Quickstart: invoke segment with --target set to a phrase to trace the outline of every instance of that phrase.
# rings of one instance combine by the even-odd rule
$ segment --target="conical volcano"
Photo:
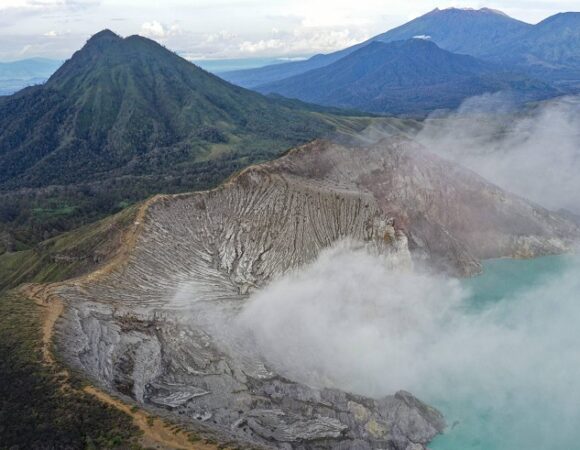
[[[0,189],[29,188],[100,181],[126,176],[154,178],[159,190],[165,190],[164,180],[185,177],[181,182],[194,187],[201,187],[194,175],[203,166],[205,179],[222,176],[251,161],[273,156],[287,148],[328,131],[331,127],[319,118],[260,95],[232,85],[210,74],[153,41],[139,36],[123,38],[107,29],[95,35],[43,85],[0,99]],[[220,160],[215,167],[208,167],[208,161]]]

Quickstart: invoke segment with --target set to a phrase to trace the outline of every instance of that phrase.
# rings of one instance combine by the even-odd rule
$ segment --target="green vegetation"
[[[64,387],[57,371],[43,364],[40,349],[41,308],[28,299],[15,293],[0,294],[0,449],[20,450],[40,448],[103,449],[138,449],[139,430],[132,424],[131,418],[115,409],[107,406],[85,393],[72,387]],[[73,386],[80,381],[73,379],[69,381]]]
[[[141,432],[133,425],[130,417],[114,408],[106,405],[81,390],[82,382],[73,372],[65,385],[59,368],[43,364],[41,352],[41,336],[42,308],[29,299],[10,289],[25,282],[52,282],[59,281],[84,273],[114,254],[124,231],[135,219],[137,207],[130,207],[116,215],[43,242],[34,248],[0,255],[0,450],[9,449],[14,450],[40,448],[103,449],[139,449],[138,440]]]
[[[72,206],[65,205],[55,208],[35,208],[31,210],[35,218],[37,218],[41,220],[45,219],[49,219],[53,217],[66,216],[73,214],[75,211],[76,207]]]
[[[0,98],[0,253],[13,250],[20,245],[28,246],[116,212],[155,193],[172,193],[211,188],[245,166],[273,158],[289,148],[335,131],[337,118],[320,113],[323,108],[267,97],[232,85],[206,72],[152,41],[138,36],[123,39],[107,30],[96,35],[54,74],[45,85],[26,89],[12,96]]]
[[[33,248],[0,254],[0,292],[18,286],[23,283],[30,282],[40,283],[61,281],[87,272],[110,257],[118,247],[124,230],[133,222],[138,209],[137,205],[93,224],[87,225],[42,242]]]
[[[276,157],[289,148],[337,130],[344,132],[360,129],[369,123],[368,118],[327,115],[322,108],[310,108],[300,103],[270,98],[233,86],[200,69],[153,42],[137,36],[123,39],[107,31],[97,34],[44,84],[0,99],[0,450],[46,448],[97,449],[135,449],[138,434],[129,417],[98,402],[78,389],[80,381],[73,375],[64,386],[57,369],[44,365],[41,360],[40,329],[42,308],[12,289],[26,282],[42,283],[59,281],[84,274],[114,255],[122,243],[124,232],[135,220],[139,201],[158,193],[173,193],[210,188],[248,165]]]

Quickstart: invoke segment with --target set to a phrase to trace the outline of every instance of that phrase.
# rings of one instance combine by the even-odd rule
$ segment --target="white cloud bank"
[[[273,37],[266,39],[261,39],[253,41],[249,40],[244,40],[238,44],[239,51],[243,54],[275,54],[326,53],[354,45],[368,38],[366,35],[354,34],[349,29],[333,30],[307,29],[309,30],[296,30],[291,33],[275,32]]]
[[[295,0],[267,1],[231,0],[227,2],[217,2],[208,0],[151,2],[134,0],[0,0],[0,35],[3,45],[0,49],[0,60],[14,57],[24,44],[32,44],[38,56],[65,58],[84,43],[89,36],[105,28],[110,28],[122,35],[140,34],[162,40],[170,48],[180,53],[187,53],[196,58],[231,58],[263,56],[297,56],[338,50],[402,24],[437,7],[460,6],[475,6],[468,1],[457,2],[424,0],[413,2],[397,2],[393,0],[367,0],[360,2],[345,0],[323,1]],[[541,0],[527,2],[504,1],[493,5],[518,18],[534,22],[557,12],[574,9],[574,1],[559,1],[548,4]],[[64,25],[71,30],[59,45],[42,46],[47,37],[42,35],[45,30],[60,30]],[[226,30],[231,39],[206,43],[206,37],[214,34],[217,30]],[[171,29],[176,23],[181,27],[179,33]]]
[[[169,26],[162,24],[154,19],[154,21],[146,22],[142,24],[139,35],[140,34],[143,36],[155,39],[163,39],[181,34],[181,28],[176,24]]]

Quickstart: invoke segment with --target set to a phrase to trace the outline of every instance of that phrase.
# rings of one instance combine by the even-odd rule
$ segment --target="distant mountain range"
[[[524,76],[508,72],[493,64],[465,55],[456,54],[443,50],[431,41],[419,38],[387,43],[375,41],[327,66],[256,88],[261,92],[278,94],[318,104],[369,111],[374,113],[423,114],[436,109],[457,107],[465,98],[489,92],[506,91],[521,100],[537,100],[557,95],[558,91],[547,84]]]
[[[488,8],[474,9],[437,9],[359,44],[327,55],[318,55],[306,60],[283,63],[273,63],[263,67],[223,72],[224,65],[209,65],[220,77],[237,85],[265,93],[279,94],[306,101],[315,101],[323,105],[341,107],[356,107],[367,112],[420,114],[438,107],[452,107],[471,93],[493,92],[506,89],[523,99],[539,99],[560,94],[580,92],[580,13],[569,12],[557,14],[535,25],[516,20],[499,11]],[[447,86],[433,85],[425,91],[424,101],[417,95],[410,97],[405,93],[405,86],[386,81],[375,73],[364,74],[365,81],[371,79],[378,84],[366,86],[363,97],[369,99],[367,103],[325,98],[329,93],[340,90],[340,84],[316,82],[316,90],[307,83],[319,77],[322,72],[310,73],[332,65],[375,42],[390,43],[416,38],[430,40],[443,50],[459,55],[469,55],[497,66],[492,80],[475,77],[470,87],[463,78],[455,90],[450,82]],[[60,63],[56,61],[38,58],[10,63],[0,63],[0,95],[9,94],[23,87],[44,82]],[[413,78],[424,88],[427,84],[421,80],[421,74],[434,72],[445,73],[446,67],[421,67],[414,65],[417,71]],[[342,81],[348,80],[350,91],[360,91],[356,85],[360,83],[351,71]],[[434,98],[437,90],[450,99],[446,103]],[[379,86],[387,86],[391,91],[378,92]],[[407,74],[409,69],[403,70],[400,60],[395,64]],[[377,92],[377,97],[369,97],[371,92]],[[366,66],[358,54],[359,64]],[[295,78],[303,74],[309,74],[304,78]],[[542,81],[552,86],[543,86]],[[331,80],[337,78],[332,73]]]
[[[25,87],[43,83],[55,72],[62,63],[61,61],[43,58],[31,58],[10,62],[0,62],[0,95],[7,95],[17,91]]]
[[[490,49],[505,41],[516,39],[534,26],[524,22],[514,19],[499,11],[487,8],[477,10],[469,9],[450,8],[441,10],[436,9],[405,24],[373,38],[362,45],[375,41],[388,42],[410,39],[417,36],[427,36],[440,47],[450,52],[480,57],[488,53]]]
[[[255,69],[225,73],[220,75],[233,83],[263,92],[269,92],[334,106],[347,105],[352,106],[353,102],[342,100],[332,101],[329,92],[339,92],[348,78],[350,89],[362,94],[369,102],[356,101],[357,107],[365,111],[384,112],[411,111],[414,105],[418,106],[417,112],[439,107],[441,102],[433,100],[432,89],[439,89],[434,83],[426,93],[422,103],[419,91],[412,99],[405,91],[405,84],[397,84],[396,72],[385,72],[382,77],[376,71],[378,66],[392,69],[397,65],[399,73],[408,75],[413,66],[417,71],[410,77],[422,87],[429,84],[421,80],[422,74],[447,73],[447,67],[421,66],[413,55],[408,54],[409,68],[402,68],[400,53],[397,61],[363,61],[363,57],[376,58],[389,56],[386,50],[356,53],[375,42],[389,43],[417,38],[431,41],[443,50],[459,55],[468,55],[479,58],[483,62],[496,64],[495,69],[487,66],[485,77],[494,71],[493,80],[482,80],[475,72],[474,85],[468,86],[463,79],[455,91],[451,90],[453,84],[449,83],[440,94],[453,97],[447,104],[456,104],[455,98],[474,92],[493,92],[505,88],[531,98],[580,91],[580,13],[562,13],[549,18],[534,26],[514,19],[501,12],[486,8],[477,10],[451,8],[442,10],[438,9],[360,44],[328,55],[317,55],[306,61],[286,63]],[[411,101],[409,105],[401,108],[377,108],[379,104],[395,104],[402,99]],[[351,70],[344,76],[335,72],[344,68],[353,68],[354,60],[348,59],[356,54],[359,70]],[[430,62],[445,64],[448,60],[441,58]],[[407,46],[409,52],[417,50],[418,46]],[[556,88],[545,86],[541,82],[553,84]],[[382,86],[395,91],[381,91]],[[352,92],[346,92],[342,97],[348,97]],[[386,76],[396,76],[387,81]],[[323,68],[329,69],[324,76]],[[322,82],[327,75],[328,83]],[[426,80],[434,78],[428,75]]]
[[[452,52],[462,53],[477,56],[504,39],[509,39],[520,34],[532,26],[490,9],[468,10],[451,8],[443,10],[437,9],[385,33],[376,36],[360,44],[326,55],[317,55],[307,60],[273,65],[255,69],[234,71],[220,75],[227,80],[245,87],[251,88],[276,81],[329,65],[374,41],[387,42],[410,39],[419,36],[428,36],[442,48]]]

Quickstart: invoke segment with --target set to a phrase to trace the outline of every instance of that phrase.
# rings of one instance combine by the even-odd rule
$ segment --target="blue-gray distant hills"
[[[255,69],[237,71],[221,74],[226,80],[250,88],[282,79],[329,65],[374,41],[389,42],[410,39],[417,36],[427,36],[440,47],[451,52],[467,54],[477,56],[490,53],[491,49],[506,40],[514,39],[529,30],[533,26],[512,18],[500,12],[485,8],[478,10],[470,10],[451,8],[443,10],[436,9],[403,25],[376,36],[363,43],[326,55],[317,55],[305,61],[284,63]]]
[[[326,55],[317,55],[305,61],[280,64],[255,69],[225,73],[220,76],[231,82],[263,92],[276,93],[326,105],[356,107],[370,112],[410,112],[416,106],[420,112],[441,105],[447,108],[471,93],[492,92],[506,88],[524,98],[536,98],[580,91],[580,13],[564,13],[553,16],[534,26],[512,18],[499,11],[483,8],[478,10],[450,8],[442,10],[438,9],[360,44]],[[420,62],[428,63],[437,53],[432,47],[430,56],[423,55],[402,57],[400,43],[391,49],[398,48],[397,61],[363,61],[364,57],[373,58],[388,57],[388,50],[374,45],[378,43],[387,44],[414,38],[428,40],[448,54],[439,53],[437,62],[443,64],[448,61],[452,67],[421,67]],[[407,92],[408,79],[398,79],[399,75],[410,78],[420,89]],[[429,47],[409,44],[407,51],[424,50]],[[350,85],[348,92],[341,92],[341,88],[347,80]],[[332,91],[342,97],[333,101],[329,96]],[[465,54],[477,58],[478,62],[464,59]],[[343,74],[331,73],[344,69],[349,72]],[[357,69],[353,68],[354,63],[362,65]],[[439,99],[435,89],[441,89]],[[467,71],[473,84],[468,83]],[[446,82],[440,78],[449,75]],[[458,73],[452,68],[460,66]],[[328,81],[323,83],[323,73]]]
[[[516,39],[506,39],[500,44],[484,52],[481,57],[500,63],[506,66],[512,66],[531,75],[553,82],[562,87],[574,90],[580,90],[580,12],[568,12],[554,15],[530,28]]]
[[[59,67],[63,62],[44,58],[30,58],[21,60],[9,62],[0,62],[0,95],[6,95],[17,91],[25,87],[37,84],[41,84],[47,80]]]
[[[516,100],[525,101],[544,99],[558,94],[558,90],[546,83],[504,69],[498,65],[480,60],[471,56],[455,54],[442,49],[429,40],[417,38],[387,43],[376,41],[361,48],[330,65],[256,88],[260,92],[267,94],[275,93],[284,96],[322,105],[362,110],[374,113],[423,114],[436,109],[455,108],[466,98],[490,92],[509,92]]]

